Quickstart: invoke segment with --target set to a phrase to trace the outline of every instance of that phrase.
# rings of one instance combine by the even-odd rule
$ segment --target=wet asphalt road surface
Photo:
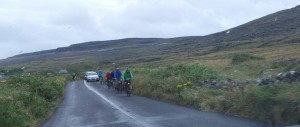
[[[273,127],[269,123],[252,120],[233,116],[225,115],[218,113],[204,112],[189,108],[168,103],[133,95],[131,97],[127,97],[125,93],[118,95],[116,91],[108,90],[106,86],[96,82],[75,81],[70,83],[66,86],[65,95],[63,100],[51,117],[40,126],[45,127]],[[276,125],[276,127],[280,127],[282,125]]]

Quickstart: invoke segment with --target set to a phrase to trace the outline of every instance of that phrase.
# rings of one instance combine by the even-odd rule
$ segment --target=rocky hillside
[[[280,37],[292,35],[300,32],[300,6],[291,9],[280,11],[276,13],[268,15],[259,19],[257,19],[245,24],[225,31],[207,36],[207,38],[211,39],[212,42],[217,42],[234,41],[251,40],[255,38],[267,38]]]
[[[252,42],[260,42],[264,45],[264,42],[269,42],[273,41],[273,43],[277,42],[282,41],[286,43],[288,42],[299,43],[300,31],[300,5],[297,7],[277,12],[263,17],[233,28],[220,32],[202,37],[186,38],[186,40],[178,43],[175,47],[184,47],[184,45],[193,45],[189,47],[199,48],[207,46],[225,47],[229,47],[233,45],[237,45]]]

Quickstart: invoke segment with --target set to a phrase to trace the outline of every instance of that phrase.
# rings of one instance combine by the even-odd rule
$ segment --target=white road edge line
[[[133,115],[127,112],[123,109],[115,104],[107,98],[102,94],[96,90],[92,87],[88,85],[87,84],[85,80],[84,79],[84,83],[87,88],[93,92],[106,101],[115,108],[120,111],[124,114],[133,119],[137,121],[135,122],[137,122],[145,127],[151,127],[151,125],[149,125],[149,124],[139,120]]]

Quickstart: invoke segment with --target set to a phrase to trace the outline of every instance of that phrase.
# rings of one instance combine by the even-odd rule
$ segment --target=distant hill
[[[182,45],[194,45],[190,47],[200,48],[204,46],[230,46],[230,44],[241,44],[250,42],[265,41],[281,41],[290,37],[299,37],[300,33],[300,5],[297,7],[277,12],[263,17],[249,22],[244,24],[224,31],[209,35],[199,38],[186,38],[186,41],[180,42],[178,47],[185,47]],[[289,40],[290,42],[295,40]]]
[[[250,40],[256,38],[268,38],[292,35],[292,34],[299,33],[300,31],[300,6],[291,9],[280,11],[276,13],[268,15],[264,17],[254,20],[250,22],[234,28],[221,32],[207,36],[207,38],[209,38],[214,42],[235,41]]]
[[[0,67],[15,64],[36,61],[54,60],[57,61],[66,61],[74,59],[81,59],[87,57],[92,57],[100,63],[109,63],[112,61],[123,61],[129,60],[137,62],[143,61],[144,62],[158,61],[167,57],[175,56],[179,54],[186,54],[187,52],[191,55],[200,55],[218,51],[234,47],[238,45],[242,45],[252,43],[258,43],[258,46],[264,46],[285,44],[292,43],[300,43],[300,6],[298,6],[293,8],[277,12],[252,21],[236,27],[220,32],[205,36],[196,36],[172,38],[130,38],[117,40],[97,41],[81,43],[55,49],[17,55],[0,61]]]

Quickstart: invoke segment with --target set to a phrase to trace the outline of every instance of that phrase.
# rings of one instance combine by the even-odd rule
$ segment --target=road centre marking
[[[87,88],[93,92],[106,101],[116,109],[120,111],[124,114],[133,119],[140,124],[145,127],[150,127],[152,126],[147,123],[140,120],[137,119],[139,118],[137,118],[132,114],[131,114],[120,107],[118,106],[107,98],[102,94],[92,87],[86,84],[88,83],[84,80],[84,83]]]

